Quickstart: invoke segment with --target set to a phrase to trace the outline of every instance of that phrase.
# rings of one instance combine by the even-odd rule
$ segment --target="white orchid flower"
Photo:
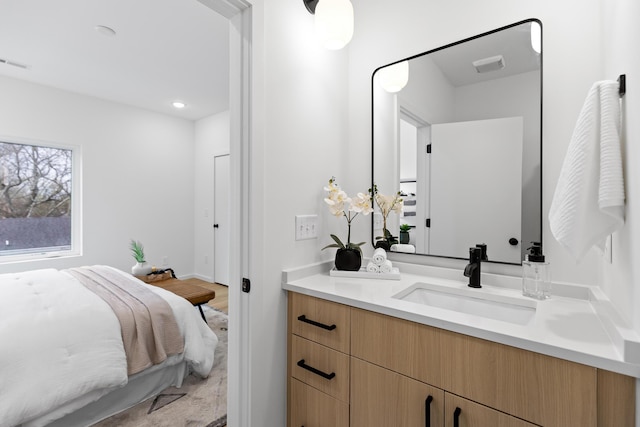
[[[341,205],[330,206],[329,209],[331,214],[337,217],[340,217],[345,216],[344,205],[341,204]]]
[[[353,212],[360,213],[367,215],[373,211],[371,200],[371,196],[367,194],[358,193],[356,197],[352,199],[350,208],[349,210]]]
[[[336,183],[335,176],[329,180],[329,184],[323,188],[329,194],[324,198],[324,202],[328,205],[330,213],[337,217],[345,217],[348,228],[346,245],[335,235],[330,235],[336,243],[327,246],[323,249],[334,247],[345,249],[361,251],[360,246],[365,243],[351,243],[351,222],[361,213],[366,216],[373,211],[373,203],[370,194],[358,193],[355,198],[350,198]],[[348,204],[348,210],[344,209]]]
[[[346,193],[339,188],[332,179],[329,181],[329,185],[323,189],[329,193],[324,200],[329,206],[330,213],[337,217],[345,216],[345,204],[350,204],[351,200]]]
[[[402,213],[403,209],[403,199],[397,196],[395,204],[393,208],[394,212],[399,215]]]

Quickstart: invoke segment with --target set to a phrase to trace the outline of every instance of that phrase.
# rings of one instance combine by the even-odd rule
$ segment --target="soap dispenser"
[[[523,295],[542,300],[550,298],[551,286],[549,263],[545,261],[545,257],[542,253],[541,242],[532,242],[532,246],[528,248],[529,252],[525,257],[523,264]]]

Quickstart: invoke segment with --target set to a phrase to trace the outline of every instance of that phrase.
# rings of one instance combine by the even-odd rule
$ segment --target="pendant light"
[[[408,82],[409,76],[409,64],[407,60],[390,65],[380,69],[377,74],[378,74],[379,81],[382,88],[388,92],[393,93],[398,92],[404,88]]]
[[[541,25],[537,22],[533,21],[531,24],[530,34],[531,38],[531,43],[532,49],[537,53],[535,54],[540,54],[541,52],[542,39],[541,34]]]
[[[341,49],[348,44],[353,35],[354,21],[354,17],[353,6],[349,0],[303,0],[303,1],[309,12],[315,15],[315,27],[316,35],[324,47],[331,50],[336,50]]]

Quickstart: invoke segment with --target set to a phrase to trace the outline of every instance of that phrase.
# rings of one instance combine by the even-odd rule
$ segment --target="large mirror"
[[[469,248],[481,243],[487,244],[488,261],[519,265],[531,241],[541,242],[542,58],[542,37],[540,20],[526,20],[411,57],[376,69],[372,78],[373,182],[379,193],[387,195],[401,192],[403,213],[390,213],[385,219],[379,210],[373,215],[372,238],[374,245],[388,242],[391,251],[454,258],[468,258]]]

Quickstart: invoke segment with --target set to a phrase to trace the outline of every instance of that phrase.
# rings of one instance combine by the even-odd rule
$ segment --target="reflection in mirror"
[[[377,69],[372,78],[373,116],[373,182],[381,193],[390,194],[401,191],[404,201],[403,214],[388,217],[387,226],[392,236],[399,236],[402,228],[409,228],[409,236],[391,249],[401,252],[457,258],[468,258],[469,248],[481,243],[487,244],[488,261],[520,265],[530,241],[541,242],[541,111],[542,69],[540,21],[527,20],[421,54]],[[408,65],[408,80],[402,89],[384,90],[381,76],[406,61]],[[373,242],[383,234],[379,214],[373,216]]]

